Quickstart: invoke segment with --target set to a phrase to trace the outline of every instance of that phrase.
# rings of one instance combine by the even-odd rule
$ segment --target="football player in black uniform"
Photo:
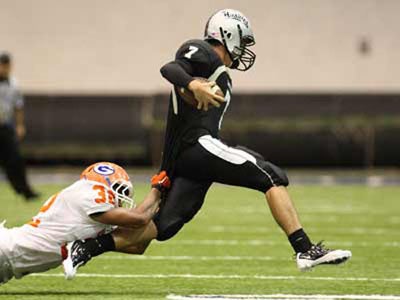
[[[152,239],[163,241],[170,239],[188,222],[194,217],[201,207],[207,192],[213,182],[245,187],[260,191],[265,194],[268,205],[275,219],[286,234],[296,254],[297,265],[300,270],[306,270],[320,264],[340,264],[351,257],[351,252],[347,250],[328,250],[321,243],[313,244],[303,229],[286,187],[289,183],[286,174],[278,167],[264,159],[261,155],[243,147],[239,149],[230,147],[220,141],[219,134],[224,115],[230,105],[232,92],[232,83],[228,69],[247,71],[254,64],[256,55],[248,48],[255,44],[254,36],[248,19],[237,10],[226,9],[217,12],[207,21],[204,40],[191,40],[183,44],[178,50],[174,61],[168,63],[161,68],[161,73],[173,86],[170,101],[162,165],[161,169],[167,171],[172,181],[172,187],[161,203],[159,213],[155,216],[153,228],[142,235],[140,240],[129,239],[129,232],[120,231],[110,234],[106,238],[74,242],[79,254],[69,255],[74,265],[79,266],[94,256],[106,251],[115,250],[132,249],[131,253],[142,254]],[[191,91],[198,103],[194,106],[184,100],[178,90],[183,88]],[[215,84],[222,90],[224,97],[216,95]],[[195,79],[199,77],[207,78],[207,81]]]

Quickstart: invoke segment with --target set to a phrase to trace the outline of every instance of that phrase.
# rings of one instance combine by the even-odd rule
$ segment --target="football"
[[[194,107],[197,107],[198,102],[195,97],[193,92],[186,88],[181,87],[177,87],[177,91],[180,96],[185,102]],[[222,91],[218,85],[215,85],[211,90],[216,94],[220,96],[224,97],[224,95]],[[203,82],[207,82],[210,81],[206,78],[198,77],[196,77],[194,78]],[[210,107],[212,106],[211,104]]]

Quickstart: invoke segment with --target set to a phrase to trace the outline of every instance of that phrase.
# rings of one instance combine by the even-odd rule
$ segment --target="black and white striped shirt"
[[[14,117],[14,112],[16,108],[22,108],[24,104],[23,96],[18,88],[15,78],[10,78],[5,80],[0,80],[0,125],[9,125],[13,123]]]

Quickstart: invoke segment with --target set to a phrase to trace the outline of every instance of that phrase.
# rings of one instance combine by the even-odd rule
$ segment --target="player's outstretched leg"
[[[187,176],[190,176],[192,170],[196,170],[197,176],[210,177],[215,181],[220,183],[246,187],[259,191],[265,194],[270,209],[276,221],[286,234],[292,246],[297,257],[298,266],[300,270],[305,270],[321,264],[337,264],[343,262],[351,257],[351,251],[333,250],[326,249],[320,244],[314,245],[310,240],[306,233],[303,229],[292,201],[286,188],[290,183],[284,171],[277,166],[267,161],[259,154],[245,147],[241,146],[233,148],[226,145],[211,136],[204,136],[199,139],[199,144],[193,147],[186,149],[178,162],[177,170],[182,173],[188,170]]]
[[[96,238],[92,238],[84,240],[78,240],[68,243],[66,247],[67,249],[67,256],[62,263],[64,271],[65,279],[70,280],[74,278],[77,272],[78,268],[86,264],[93,257],[101,254],[108,251],[115,251],[115,243],[113,238],[111,234],[106,234],[100,236]]]
[[[351,251],[347,250],[333,250],[325,248],[321,242],[317,244],[312,244],[310,240],[301,225],[296,211],[287,190],[284,186],[276,186],[269,189],[266,194],[267,201],[274,218],[287,235],[292,246],[296,254],[297,267],[302,271],[308,270],[316,266],[324,264],[339,264],[348,260],[352,256]]]
[[[88,262],[94,257],[109,251],[115,251],[132,254],[143,254],[152,239],[156,238],[157,232],[153,222],[142,228],[129,229],[127,228],[118,228],[111,233],[105,234],[93,239],[79,240],[67,244],[67,257],[63,262],[63,266],[65,278],[69,280],[73,279],[76,275],[78,268],[85,265]]]

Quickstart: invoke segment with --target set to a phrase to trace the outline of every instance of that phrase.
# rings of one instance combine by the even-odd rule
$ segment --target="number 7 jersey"
[[[93,220],[90,215],[107,211],[115,208],[114,199],[113,195],[101,184],[97,182],[82,179],[74,183],[59,193],[49,198],[44,204],[37,215],[28,223],[21,227],[14,228],[10,229],[0,228],[0,255],[6,255],[13,269],[14,277],[19,278],[28,273],[37,272],[41,272],[59,265],[62,260],[62,247],[67,243],[76,240],[89,238],[93,238],[106,231],[112,229],[112,226],[103,224]]]
[[[232,90],[232,82],[226,67],[211,45],[207,41],[201,40],[189,40],[182,45],[176,53],[174,62],[180,65],[190,76],[206,78],[210,81],[215,81],[222,91],[225,96],[225,102],[218,108],[210,105],[207,112],[198,109],[187,103],[182,99],[176,89],[181,87],[174,86],[171,91],[163,156],[163,161],[161,169],[167,171],[169,175],[173,177],[173,169],[174,163],[179,154],[189,146],[195,144],[200,136],[209,135],[215,138],[219,138],[219,132],[221,128],[224,116],[230,103]]]

